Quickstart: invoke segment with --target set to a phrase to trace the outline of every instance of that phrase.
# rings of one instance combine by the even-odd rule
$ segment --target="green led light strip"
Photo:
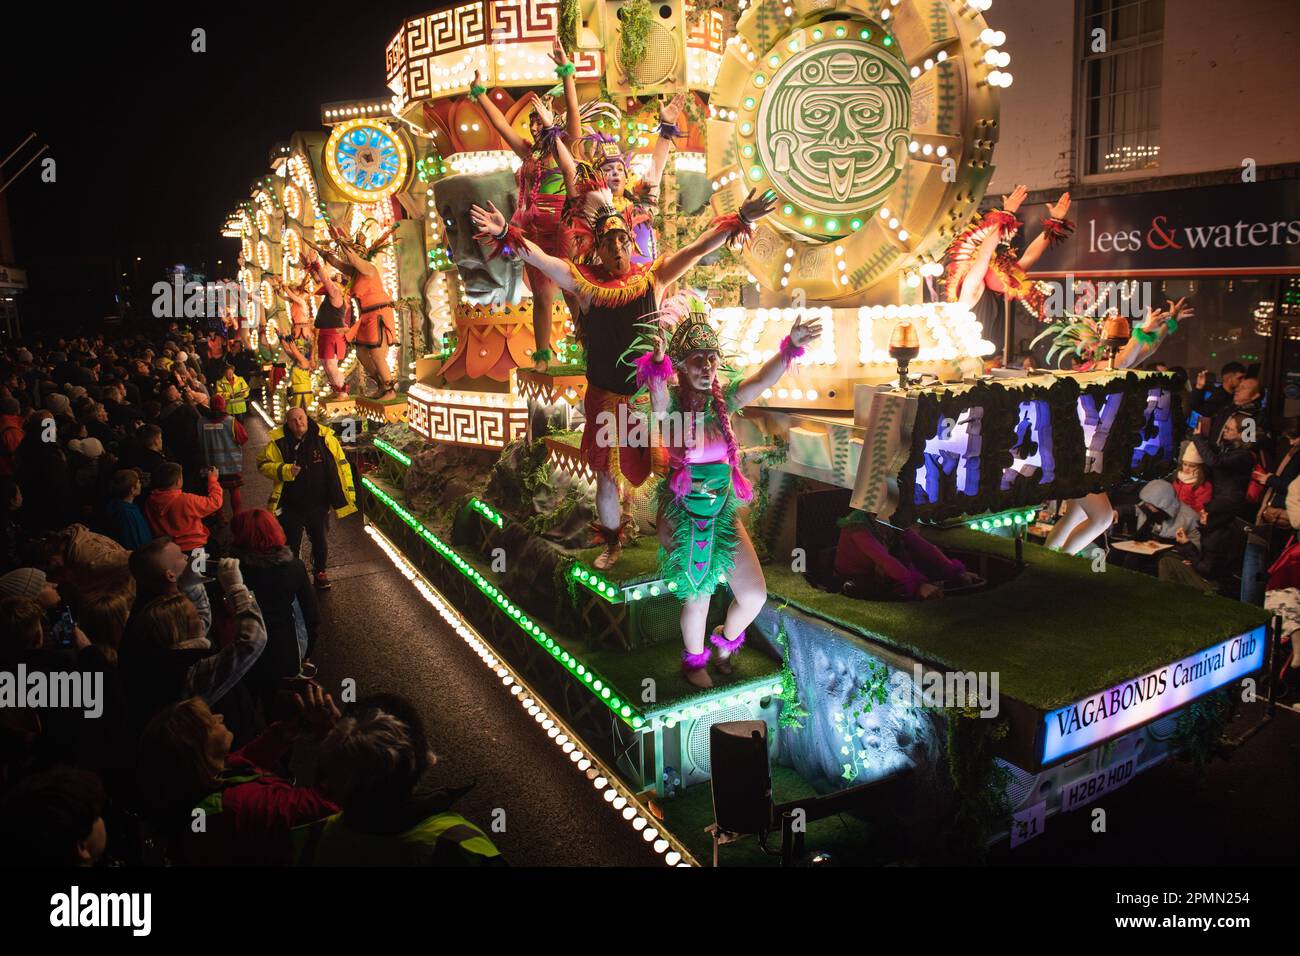
[[[573,561],[567,573],[577,582],[611,604],[616,604],[658,596],[665,591],[675,591],[675,585],[666,585],[659,580],[628,585],[617,584],[582,562]],[[504,516],[481,499],[472,498],[469,505],[498,528],[503,528]]]
[[[573,561],[568,574],[576,581],[611,604],[622,603],[623,597],[621,589],[579,561]]]
[[[499,529],[503,527],[503,516],[489,505],[478,498],[472,498],[470,502],[471,507],[493,524]]]
[[[967,523],[969,528],[976,531],[988,531],[998,528],[1030,525],[1038,508],[1032,508],[1025,510],[1015,509],[997,514],[976,519]]]
[[[404,466],[411,466],[412,459],[398,449],[379,438],[373,438],[373,446],[393,458]]]
[[[563,664],[581,682],[617,717],[634,729],[641,729],[645,723],[645,717],[613,693],[607,681],[568,652],[540,626],[531,620],[469,562],[461,556],[368,477],[362,477],[362,485],[395,514],[440,555],[474,583],[479,590],[514,620],[521,630]]]

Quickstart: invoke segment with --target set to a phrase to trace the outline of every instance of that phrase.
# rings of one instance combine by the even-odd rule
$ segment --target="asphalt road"
[[[504,832],[488,832],[512,866],[664,866],[662,859],[622,820],[464,642],[426,602],[363,531],[359,515],[330,524],[328,570],[334,588],[320,593],[323,622],[314,655],[321,682],[336,695],[344,678],[355,679],[358,699],[376,692],[401,693],[419,706],[438,760],[435,782],[446,787],[477,783],[456,805],[457,811],[487,830],[495,819],[504,819]],[[264,506],[271,484],[257,472],[255,461],[268,432],[254,411],[248,415],[244,496],[246,506]],[[310,547],[304,538],[303,552],[310,571]]]
[[[336,692],[344,678],[355,679],[359,696],[381,691],[400,693],[419,705],[440,763],[435,772],[440,785],[476,784],[456,808],[485,829],[504,810],[505,830],[490,835],[513,865],[663,866],[661,859],[620,819],[465,644],[426,603],[363,532],[359,516],[331,523],[329,572],[335,587],[320,596],[324,620],[315,656],[324,686]],[[1003,843],[989,854],[993,865],[1293,865],[1300,855],[1300,714],[1279,708],[1272,722],[1201,774],[1184,761],[1170,759],[1084,809],[1048,819],[1043,835],[1013,850]],[[244,497],[249,507],[264,504],[270,483],[256,472],[255,459],[268,433],[257,414],[249,414]],[[1262,705],[1250,705],[1228,730],[1238,737],[1262,717]],[[1105,809],[1105,831],[1095,831],[1093,809]]]

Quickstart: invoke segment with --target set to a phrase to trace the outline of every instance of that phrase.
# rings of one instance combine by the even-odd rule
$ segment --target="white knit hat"
[[[104,454],[104,448],[102,443],[99,439],[92,437],[88,437],[84,439],[74,439],[68,442],[69,449],[91,459],[96,459]]]
[[[1204,464],[1194,442],[1189,441],[1185,443],[1180,462],[1183,464],[1191,464],[1195,465]]]

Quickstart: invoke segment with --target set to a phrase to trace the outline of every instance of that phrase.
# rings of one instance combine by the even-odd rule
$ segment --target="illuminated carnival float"
[[[359,457],[366,530],[611,805],[671,863],[763,860],[753,841],[711,842],[714,725],[751,721],[772,765],[772,829],[792,842],[790,808],[806,812],[806,846],[861,860],[948,836],[969,850],[1010,832],[1014,841],[1157,763],[1186,741],[1188,708],[1262,666],[1270,635],[1261,611],[1116,568],[1096,574],[1093,561],[1030,544],[1027,534],[1044,502],[1089,500],[1124,481],[1168,475],[1182,437],[1181,389],[1172,376],[1130,370],[1160,342],[1143,324],[1092,326],[1096,361],[1089,371],[983,374],[994,351],[970,302],[934,292],[956,246],[1006,226],[981,211],[998,137],[998,90],[1011,82],[1002,36],[983,19],[992,0],[766,0],[751,2],[476,0],[405,20],[385,51],[391,103],[359,107],[410,153],[411,179],[398,195],[422,263],[418,305],[405,317],[406,420],[374,430]],[[715,216],[734,214],[750,188],[774,190],[778,203],[740,252],[721,251],[687,274],[682,284],[708,294],[711,322],[733,367],[753,370],[775,355],[796,314],[823,329],[781,382],[732,421],[755,497],[742,518],[760,556],[769,596],[731,673],[703,691],[681,679],[680,603],[659,570],[654,494],[664,463],[641,489],[623,488],[623,507],[640,533],[611,568],[597,571],[589,534],[595,477],[578,454],[586,371],[566,307],[555,304],[549,368],[535,372],[532,298],[520,262],[475,242],[470,204],[515,210],[517,161],[470,95],[474,75],[513,128],[528,132],[526,93],[552,91],[557,75],[548,53],[557,34],[570,54],[580,99],[615,105],[596,122],[642,170],[656,142],[658,97],[686,91],[687,111],[662,182],[659,249],[673,250]],[[237,217],[246,261],[291,278],[297,266],[286,233],[372,218],[382,226],[384,205],[337,182],[322,135],[301,135]],[[937,550],[969,572],[939,600],[904,601],[856,591],[835,568],[863,525]],[[995,715],[932,693],[945,677],[994,678]],[[727,607],[725,579],[714,597],[710,627]],[[352,119],[327,115],[331,142]],[[394,299],[409,291],[405,251]]]
[[[371,257],[394,318],[393,340],[376,356],[399,383],[414,379],[417,358],[427,350],[423,288],[428,272],[416,174],[417,154],[408,136],[388,117],[386,100],[327,103],[322,108],[323,131],[299,132],[270,151],[270,171],[252,184],[249,195],[228,218],[223,234],[240,242],[240,266],[237,279],[246,297],[261,353],[268,366],[292,364],[281,348],[281,340],[291,335],[290,303],[281,290],[282,285],[305,294],[312,320],[324,299],[319,282],[310,278],[305,247],[308,241],[337,255],[337,235],[377,247]],[[368,397],[376,379],[362,368],[357,349],[351,347],[337,367],[350,392],[344,396],[331,388],[323,361],[311,355],[309,411],[330,420],[353,414],[375,422],[403,421],[406,411],[403,396],[378,401]],[[289,401],[290,377],[284,373],[270,376],[259,407],[279,422]],[[350,295],[349,315],[354,319],[362,303]],[[324,267],[343,276],[326,261]]]

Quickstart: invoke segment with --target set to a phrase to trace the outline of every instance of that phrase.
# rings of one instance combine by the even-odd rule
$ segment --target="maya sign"
[[[1201,696],[1263,667],[1267,641],[1265,625],[1143,675],[1131,679],[1047,714],[1041,762],[1047,764],[1089,748],[1180,708]]]

